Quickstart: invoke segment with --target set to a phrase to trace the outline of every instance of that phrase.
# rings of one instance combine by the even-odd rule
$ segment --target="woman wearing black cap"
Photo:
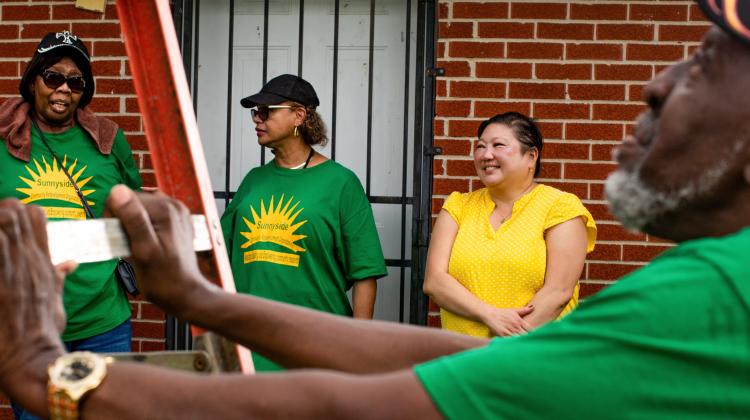
[[[316,152],[313,145],[324,145],[327,140],[325,126],[315,108],[320,104],[314,89],[306,80],[287,74],[271,79],[259,92],[240,101],[243,107],[250,108],[259,144],[271,149],[275,156],[271,162],[249,171],[222,217],[222,225],[238,291],[341,315],[372,318],[377,285],[375,280],[386,275],[384,260],[370,205],[359,180],[352,171]],[[270,362],[255,355],[256,370],[278,369]],[[353,290],[352,306],[345,293],[351,286]]]
[[[100,216],[110,189],[119,182],[140,189],[141,181],[131,150],[121,131],[113,121],[97,116],[87,108],[94,94],[94,80],[86,47],[74,34],[65,31],[48,34],[43,38],[25,71],[19,86],[21,97],[8,99],[0,107],[0,136],[5,144],[5,151],[0,151],[0,197],[15,197],[25,203],[39,205],[45,210],[49,219],[83,219]],[[82,264],[65,279],[63,296],[67,322],[62,338],[69,350],[89,350],[103,352],[130,351],[131,331],[129,302],[115,279],[116,260],[106,262]],[[81,196],[85,198],[88,209],[83,204]]]

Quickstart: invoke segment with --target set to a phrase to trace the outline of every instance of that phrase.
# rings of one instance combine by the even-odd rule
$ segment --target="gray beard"
[[[643,232],[657,220],[675,213],[708,195],[717,185],[728,170],[730,165],[726,161],[716,160],[719,162],[715,167],[703,172],[700,177],[686,183],[678,189],[662,192],[656,190],[642,181],[640,175],[640,166],[631,171],[620,169],[610,174],[605,183],[605,195],[611,212],[626,228]]]

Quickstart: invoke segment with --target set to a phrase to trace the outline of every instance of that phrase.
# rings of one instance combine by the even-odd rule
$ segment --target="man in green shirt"
[[[126,363],[115,363],[106,367],[106,379],[84,377],[92,386],[76,409],[85,418],[146,418],[158,411],[163,418],[617,418],[746,418],[750,412],[750,136],[750,32],[750,10],[736,2],[698,1],[715,24],[691,59],[671,66],[646,87],[644,95],[650,109],[641,116],[633,134],[617,150],[618,171],[607,181],[607,195],[614,213],[627,226],[679,242],[678,246],[591,298],[564,319],[520,336],[489,341],[432,329],[347,319],[253,297],[225,294],[202,278],[189,243],[189,216],[183,205],[162,196],[135,195],[122,186],[114,188],[107,204],[130,235],[134,258],[145,280],[142,288],[147,297],[171,313],[202,327],[215,330],[289,368],[315,368],[268,375],[198,377]],[[16,312],[30,314],[10,322],[0,334],[0,388],[40,414],[47,414],[45,366],[65,366],[65,358],[51,327],[54,316],[49,297],[25,296],[26,290],[10,287],[21,274],[40,290],[51,292],[54,277],[51,268],[27,263],[41,252],[43,240],[37,211],[7,201],[0,203],[0,261],[17,264],[0,272],[0,316],[11,306]],[[18,236],[28,238],[24,248],[6,245]],[[12,332],[21,329],[36,333],[36,342]]]

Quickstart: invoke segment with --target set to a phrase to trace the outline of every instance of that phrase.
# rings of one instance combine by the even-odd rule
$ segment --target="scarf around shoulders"
[[[32,106],[21,97],[8,99],[0,105],[0,136],[3,140],[9,153],[16,158],[28,162],[30,158],[31,140],[31,121],[29,113]],[[76,121],[90,136],[100,153],[108,156],[111,152],[118,128],[115,122],[106,118],[97,116],[91,111],[86,108],[77,108],[76,113]]]

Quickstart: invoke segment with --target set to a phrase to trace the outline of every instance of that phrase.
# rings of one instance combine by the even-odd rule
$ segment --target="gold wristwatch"
[[[48,386],[48,402],[50,419],[57,420],[74,420],[79,418],[79,403],[83,396],[100,385],[106,375],[108,364],[112,362],[112,358],[85,351],[69,353],[61,356],[48,368],[49,381]]]

